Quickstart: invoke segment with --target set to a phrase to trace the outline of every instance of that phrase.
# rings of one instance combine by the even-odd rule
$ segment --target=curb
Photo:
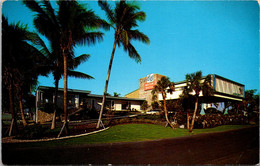
[[[77,135],[68,136],[57,138],[40,139],[28,140],[23,140],[15,139],[11,139],[14,137],[10,137],[2,138],[2,143],[25,143],[40,142],[48,141],[59,140],[73,138],[84,136],[85,136],[101,132],[106,130],[110,128],[111,127],[109,127],[99,130],[88,133],[81,134]]]

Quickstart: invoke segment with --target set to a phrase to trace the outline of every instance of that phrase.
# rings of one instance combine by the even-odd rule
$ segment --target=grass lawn
[[[120,125],[114,126],[107,130],[99,133],[80,137],[61,140],[50,141],[46,142],[30,143],[18,143],[13,146],[20,147],[33,147],[60,146],[75,145],[92,144],[105,143],[126,142],[143,141],[161,139],[167,138],[171,138],[183,136],[187,136],[201,133],[205,133],[223,131],[242,128],[250,126],[251,125],[230,125],[220,126],[215,128],[205,129],[193,129],[193,133],[189,133],[187,129],[182,129],[176,128],[178,129],[173,130],[169,127],[165,128],[165,127],[159,125],[147,124],[128,124],[124,125]]]

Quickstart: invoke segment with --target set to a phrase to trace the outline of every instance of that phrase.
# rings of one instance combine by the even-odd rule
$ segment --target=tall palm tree
[[[147,44],[148,43],[150,42],[149,38],[143,33],[136,29],[134,29],[138,27],[137,21],[144,21],[146,17],[146,14],[142,11],[138,11],[140,10],[139,6],[138,6],[133,3],[128,3],[123,0],[119,1],[121,2],[116,2],[116,6],[113,10],[110,5],[105,1],[99,0],[98,3],[101,8],[106,12],[107,18],[110,23],[111,27],[115,30],[114,35],[114,42],[110,60],[108,70],[105,86],[104,91],[101,108],[98,121],[97,128],[101,127],[100,126],[102,115],[105,104],[105,102],[110,75],[111,70],[114,56],[116,48],[116,46],[120,47],[122,45],[125,51],[128,52],[129,57],[133,59],[137,62],[141,62],[141,58],[140,56],[132,44],[132,40],[137,40]]]
[[[174,84],[172,81],[171,83],[169,78],[164,76],[164,77],[161,78],[154,87],[154,89],[152,91],[153,96],[156,93],[160,93],[162,94],[164,106],[163,105],[166,120],[168,124],[172,127],[173,130],[174,128],[173,124],[169,121],[167,108],[166,106],[166,102],[167,92],[172,93],[174,90]]]
[[[22,98],[25,93],[29,93],[29,87],[35,83],[39,74],[44,74],[38,72],[37,69],[42,57],[40,56],[42,55],[38,49],[33,46],[33,43],[37,43],[38,35],[34,33],[28,31],[27,27],[19,23],[15,24],[8,24],[8,21],[6,17],[2,16],[3,23],[2,21],[3,47],[2,57],[3,61],[3,84],[8,87],[9,93],[9,98],[10,110],[12,114],[12,121],[9,134],[10,136],[12,133],[12,129],[16,129],[16,116],[14,108],[14,96],[19,99],[19,104],[23,125],[28,125],[24,117],[23,108],[23,102]]]
[[[37,45],[42,52],[45,56],[45,64],[44,62],[42,68],[51,72],[53,73],[54,79],[55,90],[54,95],[54,104],[55,108],[54,110],[52,122],[51,129],[55,129],[56,125],[57,104],[57,97],[58,93],[59,81],[61,78],[63,74],[63,65],[61,62],[63,57],[60,56],[60,54],[54,54],[54,51],[49,50],[43,41],[41,40]],[[81,72],[75,71],[73,70],[76,68],[81,64],[89,59],[90,55],[88,54],[83,54],[77,57],[73,56],[71,56],[75,58],[69,59],[68,66],[68,76],[77,78],[88,79],[94,79],[93,77],[87,74]],[[74,52],[71,53],[74,54]]]
[[[76,45],[94,44],[95,43],[102,40],[103,33],[94,30],[97,28],[103,28],[108,29],[109,27],[107,23],[94,14],[93,10],[87,10],[85,7],[74,0],[70,1],[58,1],[58,11],[54,11],[49,1],[37,2],[34,0],[24,0],[24,3],[33,11],[37,13],[36,17],[34,19],[34,24],[38,31],[43,35],[51,42],[51,46],[55,53],[60,54],[63,58],[63,65],[64,87],[64,125],[66,130],[66,134],[68,134],[67,111],[67,95],[68,59],[71,59],[73,50]]]
[[[202,73],[203,72],[199,71],[198,72],[190,74],[186,74],[186,82],[187,86],[184,92],[185,93],[191,95],[193,95],[195,98],[196,102],[195,103],[195,107],[192,119],[192,122],[189,128],[189,131],[192,132],[196,115],[199,101],[199,96],[201,91],[204,97],[205,96],[211,96],[213,93],[213,89],[211,85],[211,76],[209,75],[204,78],[202,77]],[[194,92],[194,95],[193,94]]]

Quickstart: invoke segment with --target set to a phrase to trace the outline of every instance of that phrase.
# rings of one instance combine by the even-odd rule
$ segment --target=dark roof
[[[141,101],[145,101],[145,99],[139,98],[133,98],[119,97],[110,96],[106,96],[106,99],[121,100],[130,100]],[[103,98],[103,95],[88,94],[89,97],[102,98]]]
[[[72,89],[68,89],[68,92],[79,93],[87,94],[87,96],[97,98],[103,98],[103,95],[89,94],[92,92],[90,91],[82,90]],[[145,99],[138,98],[134,98],[118,97],[110,96],[106,96],[107,99],[117,100],[138,101],[145,101]],[[54,91],[55,89],[54,87],[40,86],[39,85],[38,90],[45,91],[43,90],[47,90]],[[59,88],[58,91],[63,91],[63,88]]]
[[[91,91],[83,90],[72,89],[68,89],[68,92],[78,93],[82,93],[87,94],[91,93]],[[44,86],[40,86],[39,85],[38,90],[48,90],[55,91],[55,88],[53,87]],[[58,88],[58,91],[62,91],[65,89],[61,88]]]

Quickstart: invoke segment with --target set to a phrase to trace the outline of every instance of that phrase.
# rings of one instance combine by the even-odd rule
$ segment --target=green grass
[[[73,145],[94,144],[105,143],[126,142],[145,141],[152,140],[170,138],[185,136],[193,135],[195,134],[215,132],[224,131],[242,128],[250,126],[248,125],[232,125],[220,126],[215,128],[205,129],[194,129],[192,134],[186,129],[182,129],[176,128],[178,129],[173,130],[169,127],[166,128],[162,126],[150,124],[128,124],[126,125],[119,125],[112,127],[106,131],[91,135],[74,138],[44,142],[32,143],[23,143],[15,144],[16,147],[31,147],[62,146]]]

